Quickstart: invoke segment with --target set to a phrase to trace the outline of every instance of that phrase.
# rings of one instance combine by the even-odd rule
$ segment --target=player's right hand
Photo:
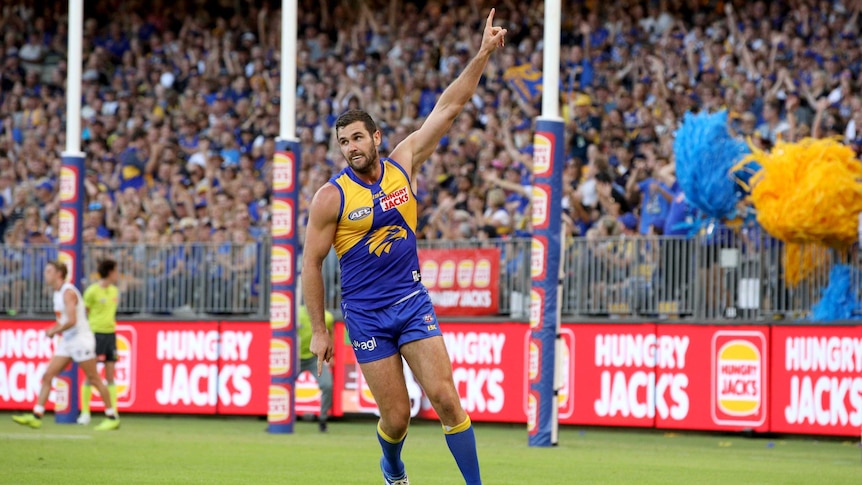
[[[332,336],[329,331],[317,333],[313,333],[310,344],[310,351],[318,357],[318,370],[317,375],[320,376],[322,372],[323,362],[330,363],[332,359],[334,349]]]

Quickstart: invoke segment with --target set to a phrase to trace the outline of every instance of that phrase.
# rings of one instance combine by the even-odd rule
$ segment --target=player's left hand
[[[485,53],[489,54],[505,45],[505,35],[507,31],[505,28],[493,26],[493,21],[496,9],[492,8],[487,19],[483,34],[482,44],[480,49],[480,53]]]

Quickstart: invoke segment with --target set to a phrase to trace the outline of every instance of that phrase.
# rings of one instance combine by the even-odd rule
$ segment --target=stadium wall
[[[661,429],[776,432],[857,437],[862,421],[862,326],[745,325],[646,323],[566,323],[562,324],[564,386],[560,395],[560,424],[653,427]],[[123,412],[267,415],[270,366],[291,365],[271,342],[269,321],[137,321],[118,324],[118,353],[117,378],[119,409]],[[444,324],[444,336],[452,358],[455,381],[464,405],[474,421],[526,423],[526,400],[530,378],[540,371],[529,351],[529,323],[509,321],[490,323],[451,321]],[[42,331],[53,322],[46,320],[0,320],[0,410],[28,410],[35,401],[40,379],[54,348]],[[334,414],[375,413],[376,407],[355,360],[342,323],[336,325]],[[306,373],[297,380],[296,413],[316,413],[318,395],[314,380]],[[411,375],[407,378],[416,417],[433,419],[435,415]],[[68,405],[69,383],[57,380],[48,407]],[[94,396],[94,410],[100,407]]]

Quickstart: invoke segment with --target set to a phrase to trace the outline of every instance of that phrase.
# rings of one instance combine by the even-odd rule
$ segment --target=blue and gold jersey
[[[342,294],[343,301],[353,307],[370,310],[386,307],[422,288],[415,232],[417,221],[417,206],[407,173],[396,161],[381,157],[382,174],[377,184],[369,185],[360,180],[348,166],[329,181],[339,189],[341,194],[341,206],[334,241],[334,246],[340,261]]]

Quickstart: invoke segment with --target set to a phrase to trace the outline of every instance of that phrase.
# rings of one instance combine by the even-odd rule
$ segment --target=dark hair
[[[106,259],[99,262],[97,270],[98,273],[101,278],[107,278],[110,274],[110,273],[116,269],[117,265],[116,261],[110,259]]]
[[[54,260],[47,263],[60,273],[62,279],[65,280],[68,275],[68,269],[66,265],[62,262],[58,260]]]
[[[365,111],[357,109],[351,109],[339,116],[335,124],[336,132],[340,129],[358,121],[362,122],[370,136],[378,129],[372,117]]]

